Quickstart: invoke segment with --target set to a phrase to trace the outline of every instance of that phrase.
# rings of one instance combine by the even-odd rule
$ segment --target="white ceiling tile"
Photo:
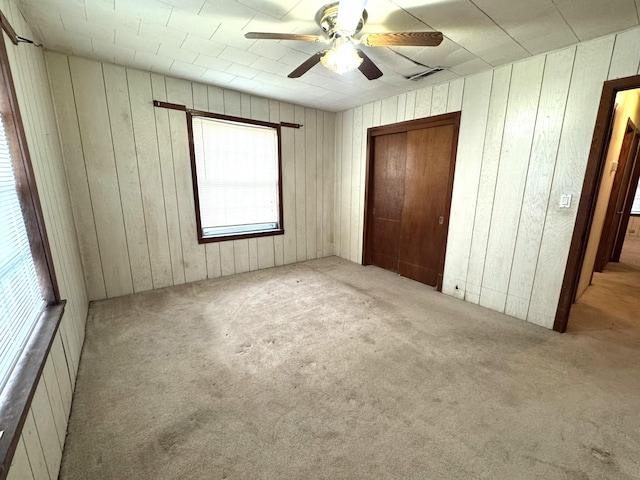
[[[629,0],[553,0],[556,6],[581,41],[592,39],[613,32],[620,31],[638,25],[638,13],[635,4]]]
[[[251,79],[257,76],[261,71],[253,68],[242,65],[236,64],[232,64],[225,72],[242,78]]]
[[[135,60],[138,68],[145,70],[149,70],[158,71],[158,69],[163,69],[168,70],[172,64],[174,60],[166,56],[152,54],[145,52],[139,51],[135,51]]]
[[[261,57],[251,64],[251,67],[270,73],[277,74],[283,74],[283,72],[287,72],[286,74],[292,70],[292,66],[280,62],[268,59],[268,58]]]
[[[92,48],[95,53],[106,56],[113,56],[115,63],[123,64],[125,62],[130,65],[135,60],[135,50],[133,49],[120,46],[109,43],[100,42],[96,40],[92,40]]]
[[[175,46],[161,44],[157,52],[157,54],[165,56],[185,63],[192,64],[197,57],[198,53],[183,48],[173,47]]]
[[[115,0],[115,11],[124,15],[142,18],[146,21],[162,25],[166,25],[169,19],[173,7],[159,0]]]
[[[115,35],[115,43],[121,46],[156,54],[160,45],[160,41],[155,39],[137,35],[137,34],[126,30],[122,31],[120,30],[116,30]]]
[[[146,22],[142,21],[139,27],[138,34],[139,36],[151,41],[179,46],[185,41],[187,34],[185,31],[169,27]],[[117,28],[115,32],[119,32]]]
[[[174,7],[168,22],[168,26],[197,37],[201,37],[209,40],[214,34],[221,24],[218,20],[211,16],[203,15],[198,15]]]
[[[170,70],[177,72],[181,74],[186,78],[194,80],[199,79],[202,75],[206,73],[207,69],[203,67],[180,61],[181,60],[175,60],[171,66]]]
[[[191,13],[197,14],[201,11],[203,7],[207,0],[170,0],[170,4],[175,8],[173,9],[179,9]]]
[[[227,84],[235,78],[235,76],[224,72],[220,72],[211,70],[209,70],[202,75],[201,80],[214,85],[222,85]]]
[[[113,43],[115,38],[115,30],[113,27],[106,25],[100,25],[92,23],[79,16],[71,16],[61,15],[62,23],[64,27],[64,30],[74,35],[79,35],[98,40],[107,43]]]
[[[282,43],[271,40],[258,40],[246,50],[261,57],[273,60],[279,60],[291,52],[291,49],[286,46]]]
[[[293,8],[300,0],[284,0],[277,2],[273,2],[261,0],[238,0],[239,3],[243,4],[263,13],[277,18],[281,18]]]
[[[556,7],[552,0],[539,0],[528,2],[514,2],[510,0],[474,0],[475,4],[498,24],[512,37],[531,53],[535,54],[553,49],[572,44],[578,42],[577,38]]]
[[[325,46],[308,42],[255,40],[243,37],[247,31],[322,34],[314,19],[318,9],[331,0],[15,0],[36,35],[40,36],[45,48],[175,76],[193,79],[304,105],[313,105],[334,111],[437,83],[526,57],[531,54],[560,48],[580,38],[609,34],[638,24],[638,0],[454,0],[369,0],[367,4],[369,19],[362,32],[441,30],[446,38],[439,47],[362,48],[385,74],[379,79],[369,82],[358,70],[340,77],[318,64],[299,79],[288,79],[287,74]],[[420,64],[445,67],[449,69],[416,82],[408,81],[404,76],[424,70]],[[409,57],[412,61],[403,58],[394,51]]]
[[[225,49],[225,45],[216,41],[208,40],[192,35],[188,35],[186,39],[182,45],[182,48],[188,50],[199,53],[205,54],[211,56],[217,56]]]
[[[218,56],[219,58],[223,59],[243,65],[249,66],[258,59],[258,56],[252,53],[229,46],[228,45]]]
[[[198,54],[197,58],[192,62],[196,65],[204,67],[208,69],[214,70],[223,71],[229,68],[232,64],[232,62],[218,58],[209,56],[204,54]]]

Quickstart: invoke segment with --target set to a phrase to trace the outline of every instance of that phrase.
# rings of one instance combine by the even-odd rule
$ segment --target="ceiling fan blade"
[[[380,77],[384,74],[367,55],[363,51],[358,49],[357,51],[359,56],[363,59],[363,61],[358,68],[369,80],[373,80]]]
[[[320,36],[312,35],[292,34],[282,33],[252,32],[249,32],[245,34],[245,38],[250,39],[261,39],[284,40],[296,40],[312,42],[325,42],[328,40],[325,38]]]
[[[340,0],[339,3],[338,14],[336,23],[337,25],[337,29],[351,36],[356,30],[361,18],[367,0]]]
[[[361,43],[368,46],[438,46],[443,40],[443,34],[440,32],[397,32],[393,33],[365,34],[361,39]]]
[[[287,76],[290,78],[298,78],[300,77],[318,63],[320,62],[322,56],[325,54],[326,50],[322,50],[313,55],[294,70]]]

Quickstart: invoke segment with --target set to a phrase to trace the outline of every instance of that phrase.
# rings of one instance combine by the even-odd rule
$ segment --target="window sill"
[[[0,458],[3,462],[0,466],[0,480],[5,480],[22,431],[23,426],[50,350],[64,313],[66,300],[62,300],[58,304],[47,306],[39,319],[27,344],[7,383],[0,394],[0,429],[2,433],[0,440]]]
[[[235,233],[227,235],[222,235],[203,237],[199,237],[197,241],[201,244],[244,239],[256,238],[269,236],[284,235],[284,229],[272,229],[270,230],[266,230],[243,233]]]

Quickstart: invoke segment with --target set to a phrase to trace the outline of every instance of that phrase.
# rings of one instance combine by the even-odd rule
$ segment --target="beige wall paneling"
[[[47,466],[42,445],[35,421],[32,409],[28,413],[22,431],[22,436],[27,452],[32,473],[35,480],[51,479]],[[53,478],[58,478],[54,474]]]
[[[530,305],[527,320],[551,329],[554,320],[565,268],[588,155],[603,82],[606,78],[613,48],[614,37],[610,36],[594,41],[580,44],[577,49],[560,141],[558,155],[537,265]],[[573,195],[571,208],[559,208],[557,203],[561,194],[569,194]]]
[[[306,160],[305,137],[305,127],[298,129],[294,129],[294,152],[295,174],[295,190],[296,200],[295,204],[296,220],[296,258],[298,262],[302,261],[306,258],[307,242],[307,234],[306,211],[307,207],[306,188]],[[296,105],[294,108],[294,122],[300,124],[304,124],[305,119],[304,108]]]
[[[496,102],[492,93],[492,85],[496,80],[497,71],[489,71],[467,78],[464,91],[451,208],[443,282],[443,292],[462,299],[468,297],[471,286],[468,282],[468,269],[472,268],[470,257],[473,253],[473,242],[477,242],[474,219],[478,214],[476,208],[479,192],[479,184],[482,180],[482,169],[486,167],[483,162],[483,150],[480,146],[485,144],[485,138],[493,128],[487,128],[487,121],[495,118],[488,115],[490,108],[490,100]],[[475,292],[475,303],[479,302],[479,279]]]
[[[284,235],[278,235],[273,238],[274,258],[274,262],[276,266],[280,266],[284,264]],[[274,100],[268,100],[269,116],[269,121],[273,123],[280,123],[280,103]],[[284,132],[286,129],[281,129],[282,156],[281,161],[282,161],[283,177],[284,175]],[[281,178],[283,193],[283,209],[285,204],[284,199],[284,178]],[[284,223],[285,231],[288,228],[286,223]],[[329,227],[333,232],[333,224]]]
[[[315,220],[316,224],[315,257],[320,258],[324,256],[323,251],[323,218],[325,209],[323,193],[326,179],[324,175],[324,164],[325,160],[324,155],[324,112],[316,111],[316,135],[315,139],[316,155],[316,163],[315,167],[316,177],[315,187],[316,193],[316,211],[315,209],[316,216]]]
[[[162,191],[168,240],[168,253],[170,259],[173,285],[183,284],[186,280],[183,257],[181,229],[175,177],[173,151],[172,133],[170,121],[170,110],[154,108],[155,125],[158,147],[160,168],[162,183]],[[165,77],[157,74],[151,74],[151,82],[153,99],[161,101],[167,101],[167,94]]]
[[[433,91],[433,86],[428,87],[417,90],[416,95],[415,114],[415,118],[423,118],[431,116],[431,107]]]
[[[126,73],[129,96],[134,143],[138,169],[146,236],[152,283],[152,288],[161,288],[173,285],[173,280],[165,206],[163,195],[163,186],[155,116],[155,108],[150,100],[153,96],[152,91],[151,77],[149,73],[131,69],[127,69]]]
[[[513,67],[500,156],[486,256],[480,300],[480,304],[491,309],[503,312],[505,307],[518,226],[524,192],[543,73],[545,56],[539,56],[517,63]]]
[[[67,178],[70,187],[74,192],[71,198],[75,222],[77,226],[77,237],[80,248],[89,299],[94,300],[106,298],[106,289],[103,275],[92,203],[85,164],[73,90],[67,57],[53,52],[46,52],[47,68],[56,109],[56,113],[60,127],[60,137],[65,157]]]
[[[107,296],[111,297],[133,293],[133,286],[117,173],[111,136],[104,132],[110,132],[102,64],[74,57],[69,59],[82,143],[93,207]]]
[[[636,237],[640,236],[640,217],[636,216],[632,216],[634,217],[631,217],[627,231],[627,236],[630,237]]]
[[[104,86],[106,92],[107,108],[121,202],[133,287],[134,292],[151,290],[153,286],[145,220],[142,201],[141,184],[142,179],[138,169],[138,161],[131,117],[131,105],[127,80],[127,75],[125,69],[115,65],[103,64]]]
[[[484,125],[479,128],[486,128],[484,139],[479,142],[483,147],[481,154],[481,164],[473,226],[466,279],[465,299],[476,304],[480,302],[480,294],[484,272],[493,205],[505,124],[505,120],[511,79],[512,68],[510,65],[493,71],[493,80],[488,85],[490,89],[488,116],[485,116]],[[463,172],[457,169],[456,175]],[[482,85],[487,89],[487,84]]]
[[[318,145],[322,147],[322,165],[321,174],[323,179],[322,188],[322,219],[321,242],[322,256],[334,255],[334,243],[333,228],[331,228],[334,223],[334,209],[332,208],[335,188],[335,114],[332,113],[322,112],[323,134],[323,141]]]
[[[71,377],[72,373],[68,370],[67,361],[65,357],[64,348],[60,333],[56,335],[56,336],[52,345],[49,358],[52,362],[61,396],[62,403],[64,407],[64,413],[65,425],[71,409],[73,390],[73,385],[71,382]]]
[[[282,128],[282,156],[283,196],[284,222],[285,232],[283,236],[283,261],[285,265],[297,262],[297,243],[296,239],[297,235],[296,216],[296,182],[295,147],[294,149],[295,136],[294,129],[286,128]],[[285,122],[294,123],[295,121],[293,105],[280,103],[280,121]]]
[[[205,249],[207,265],[207,272],[208,278],[214,278],[222,276],[221,263],[221,257],[220,242],[214,242],[205,244]],[[224,93],[221,88],[213,86],[207,86],[207,110],[210,112],[220,114],[224,114]]]
[[[362,219],[364,214],[362,210],[364,193],[362,189],[362,179],[364,175],[364,153],[362,147],[362,137],[367,135],[365,131],[363,134],[363,107],[357,107],[353,109],[353,124],[352,155],[353,161],[352,165],[351,186],[351,226],[349,235],[351,239],[350,245],[351,247],[349,255],[350,260],[357,263],[362,263],[362,231],[361,233]],[[398,115],[401,111],[404,116],[404,103],[401,109],[398,110]]]
[[[449,90],[449,83],[443,83],[433,87],[433,91],[431,107],[431,116],[434,116],[446,113],[447,109],[447,105]]]
[[[56,478],[59,471],[62,454],[62,444],[59,439],[55,421],[53,411],[48,398],[44,378],[41,378],[33,398],[31,407],[36,429],[48,471],[51,478]]]
[[[23,438],[21,437],[18,442],[12,461],[7,478],[9,480],[32,480],[34,477],[30,465],[29,460]]]
[[[447,107],[446,109],[447,113],[453,112],[461,110],[465,78],[460,78],[450,82],[449,87],[447,103]]]
[[[380,125],[385,125],[392,124],[397,122],[398,104],[398,97],[396,96],[394,97],[390,97],[381,101]],[[348,127],[352,130],[352,124]]]
[[[340,256],[352,261],[351,254],[351,236],[352,208],[352,193],[353,165],[354,161],[353,156],[353,130],[354,110],[350,110],[343,113],[342,163],[341,174],[341,197],[340,201],[341,209],[341,235]],[[392,115],[394,119],[397,112],[394,103],[394,108],[389,110]]]
[[[335,154],[335,182],[334,205],[334,244],[335,254],[344,257],[342,253],[342,186],[343,154],[342,147],[344,132],[344,115],[343,112],[336,114],[334,156]]]
[[[406,112],[407,94],[401,94],[397,96],[397,105],[396,122],[401,122],[406,120]]]
[[[169,110],[169,116],[176,190],[185,277],[186,282],[198,281],[207,278],[206,263],[204,247],[197,242],[191,167],[185,113],[180,111]],[[167,77],[166,84],[167,102],[176,103],[192,108],[193,102],[191,83]]]
[[[362,111],[362,128],[361,126],[362,135],[360,140],[361,150],[361,169],[359,191],[361,192],[358,199],[359,203],[359,213],[358,222],[359,222],[357,242],[358,262],[362,263],[363,246],[364,240],[364,224],[365,198],[367,169],[367,129],[373,126],[373,104],[370,103],[363,106]],[[406,120],[412,120],[412,117],[407,117]]]
[[[67,422],[66,409],[63,403],[62,397],[55,370],[52,363],[51,354],[47,359],[43,370],[42,377],[46,391],[46,395],[52,412],[58,438],[61,448],[64,444],[66,433],[66,424]]]
[[[317,190],[322,188],[321,179],[317,174],[317,137],[318,127],[316,111],[315,109],[304,108],[303,131],[305,135],[305,174],[306,218],[306,259],[312,259],[317,258],[317,212],[319,204],[317,201]]]
[[[406,93],[407,98],[405,110],[405,120],[412,120],[416,118],[415,108],[416,106],[416,102],[417,92],[416,90]]]
[[[610,80],[636,75],[640,64],[640,29],[636,28],[628,31],[617,34],[615,38],[615,42],[607,79]]]
[[[574,47],[547,55],[530,160],[522,208],[509,284],[505,313],[522,319],[526,318],[534,279],[537,254],[540,245],[546,212],[548,208],[550,191],[555,167],[559,143],[575,52]]]
[[[377,101],[373,103],[373,126],[380,126],[382,123],[382,103],[381,101]]]

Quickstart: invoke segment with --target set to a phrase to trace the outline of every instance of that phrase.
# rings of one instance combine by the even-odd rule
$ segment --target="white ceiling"
[[[316,34],[321,32],[314,20],[315,12],[328,1],[315,0],[17,0],[20,8],[40,41],[48,49],[216,85],[331,111],[337,111],[500,65],[639,25],[640,0],[369,0],[366,7],[369,19],[362,32],[440,30],[445,38],[439,47],[402,47],[395,50],[425,65],[447,67],[444,71],[416,82],[403,77],[426,70],[384,47],[362,47],[384,73],[380,80],[368,81],[358,70],[341,76],[317,65],[299,79],[286,78],[291,71],[323,46],[297,41],[246,40],[243,33],[254,31]]]

